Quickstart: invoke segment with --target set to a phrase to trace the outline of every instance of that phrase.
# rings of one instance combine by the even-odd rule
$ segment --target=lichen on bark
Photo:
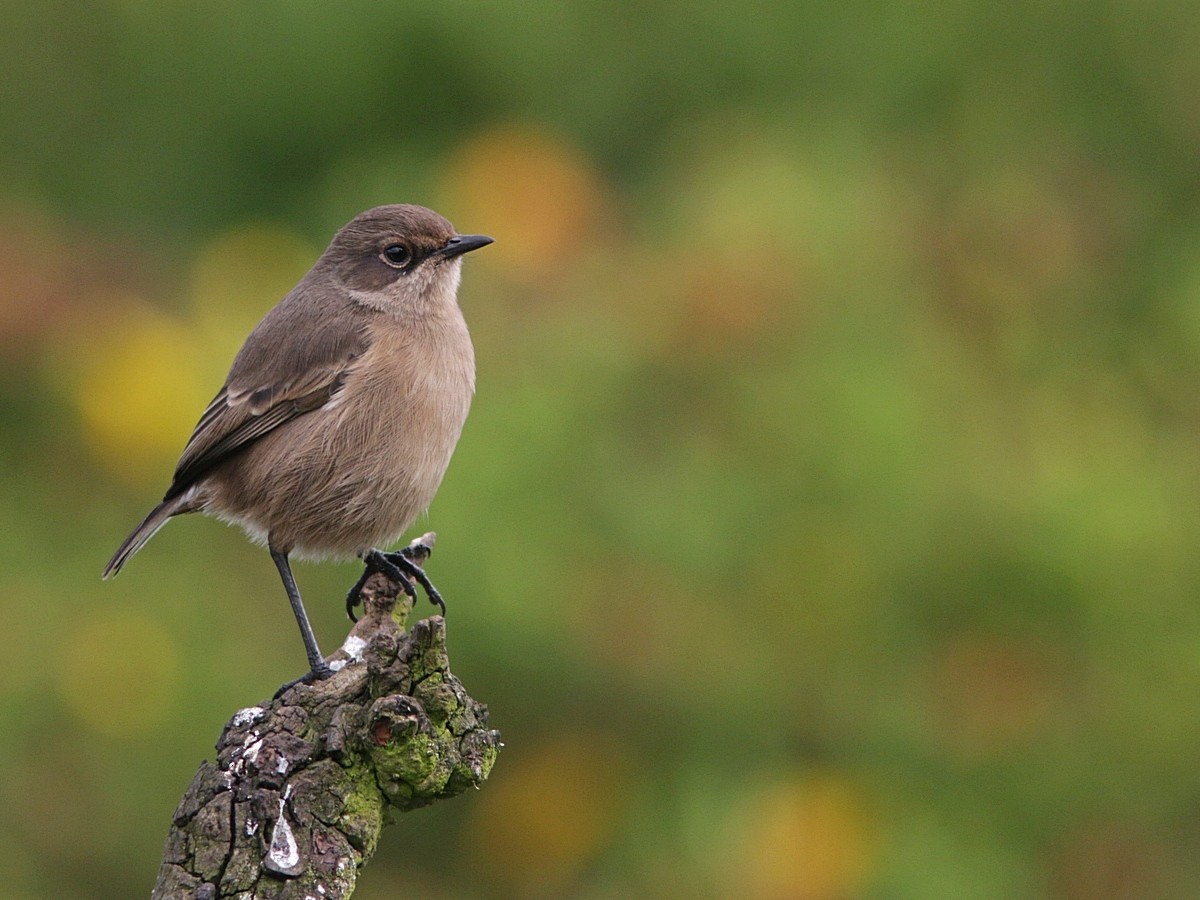
[[[338,900],[351,896],[360,867],[374,854],[390,809],[408,811],[483,784],[501,747],[499,733],[489,728],[487,707],[470,697],[449,668],[444,620],[439,615],[419,621],[407,632],[401,628],[412,605],[399,584],[376,572],[363,586],[365,613],[331,662],[339,671],[322,683],[294,685],[276,699],[237,712],[226,726],[217,745],[216,760],[202,764],[174,814],[153,896],[157,900],[264,900],[311,897]],[[427,555],[433,536],[427,535],[409,547]]]

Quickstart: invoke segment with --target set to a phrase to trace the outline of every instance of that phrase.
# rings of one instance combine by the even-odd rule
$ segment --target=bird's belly
[[[409,395],[392,404],[336,403],[306,415],[266,437],[235,459],[217,481],[211,511],[244,527],[251,536],[302,558],[351,557],[371,547],[392,544],[429,505],[443,478],[462,427],[471,398],[468,390],[451,403],[445,395]]]

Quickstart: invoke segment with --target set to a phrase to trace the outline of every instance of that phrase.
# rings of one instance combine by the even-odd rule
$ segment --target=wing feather
[[[258,413],[250,401],[251,394],[232,395],[224,387],[206,410],[187,445],[177,466],[172,484],[164,499],[169,499],[181,493],[214,467],[247,448],[262,437],[302,415],[320,408],[334,398],[341,389],[352,364],[350,360],[345,368],[323,372],[319,384],[308,383],[305,390],[271,388],[272,402]]]
[[[320,299],[305,291],[303,283],[268,314],[248,338],[234,363],[225,384],[206,408],[184,450],[164,499],[170,499],[186,491],[209,471],[295,419],[324,406],[339,393],[355,363],[368,346],[367,330],[356,310],[334,302],[313,303]]]

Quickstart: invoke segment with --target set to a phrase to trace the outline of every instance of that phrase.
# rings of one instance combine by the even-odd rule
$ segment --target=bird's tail
[[[103,571],[102,579],[107,579],[117,574],[129,559],[133,555],[174,515],[191,511],[196,508],[188,491],[181,495],[165,500],[153,509],[125,540],[117,550]]]

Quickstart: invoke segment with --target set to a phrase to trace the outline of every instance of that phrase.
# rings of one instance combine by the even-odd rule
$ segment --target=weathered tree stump
[[[365,613],[330,662],[338,671],[324,682],[290,687],[277,699],[238,711],[227,724],[216,746],[216,762],[203,762],[175,812],[153,896],[154,900],[312,898],[339,900],[351,895],[359,870],[371,857],[392,810],[408,811],[481,785],[501,748],[499,733],[489,729],[487,707],[471,698],[449,670],[443,617],[434,616],[402,630],[412,604],[400,585],[377,572],[363,586]],[[427,535],[410,545],[418,561],[428,554],[434,536]]]

